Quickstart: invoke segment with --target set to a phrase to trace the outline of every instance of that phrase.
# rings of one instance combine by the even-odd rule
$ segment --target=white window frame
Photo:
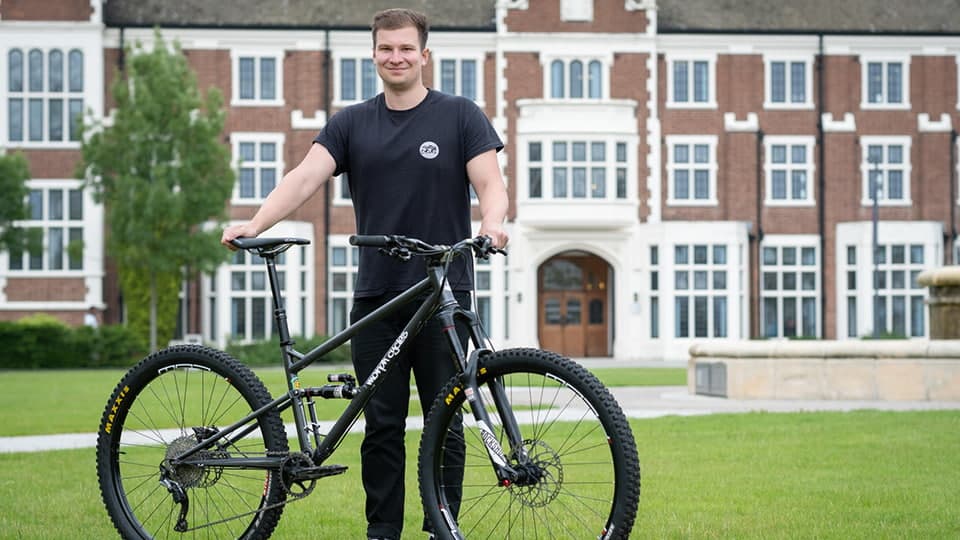
[[[717,59],[715,54],[685,54],[683,55],[667,55],[666,63],[667,71],[667,97],[666,108],[705,109],[717,109],[716,94],[716,63]],[[675,83],[674,66],[675,62],[688,62],[689,99],[685,101],[675,101],[674,87]],[[707,85],[707,100],[702,102],[693,101],[694,87],[695,83],[693,70],[695,62],[706,62],[708,78]]]
[[[699,136],[687,135],[671,135],[666,137],[666,170],[668,178],[667,186],[668,190],[667,204],[671,206],[714,206],[718,205],[717,192],[717,174],[718,170],[717,151],[718,137],[713,135],[703,135]],[[709,197],[705,199],[694,199],[694,175],[690,175],[691,188],[690,190],[691,198],[685,199],[675,199],[675,175],[677,170],[682,169],[694,170],[693,162],[682,164],[674,164],[674,148],[681,145],[691,146],[690,159],[694,159],[692,148],[696,145],[707,145],[709,152],[709,160],[704,167],[696,167],[707,169],[709,176]]]
[[[29,219],[16,221],[14,225],[25,228],[40,228],[43,232],[40,269],[30,269],[29,252],[19,254],[25,262],[21,269],[10,269],[10,261],[12,254],[4,249],[0,263],[0,275],[15,277],[80,277],[85,276],[95,269],[89,259],[93,256],[89,227],[90,220],[94,218],[92,204],[89,194],[83,189],[83,180],[27,180],[25,184],[29,190],[39,190],[42,194],[42,218],[38,220]],[[84,243],[83,255],[80,264],[80,268],[70,269],[70,263],[67,249],[70,242],[69,233],[70,228],[81,228],[81,238]],[[49,232],[50,228],[60,228],[66,232],[62,240],[62,263],[59,269],[50,269],[50,241]],[[63,191],[63,219],[55,220],[50,219],[49,193],[53,190]],[[69,194],[70,190],[81,190],[81,206],[82,218],[74,221],[69,219]]]
[[[875,145],[884,146],[884,162],[880,166],[883,176],[883,188],[878,196],[878,206],[912,206],[911,185],[911,174],[912,170],[911,153],[912,140],[910,136],[862,136],[860,140],[861,156],[861,206],[869,206],[873,205],[870,189],[870,177],[874,167],[869,161],[869,147]],[[892,170],[898,170],[902,171],[903,184],[902,188],[904,196],[902,199],[887,199],[888,173]],[[902,145],[903,163],[895,167],[887,163],[888,149],[892,145]]]
[[[452,94],[454,95],[463,96],[463,65],[464,61],[473,61],[475,68],[474,78],[475,84],[475,97],[471,99],[482,108],[485,106],[484,91],[484,75],[483,77],[485,56],[481,54],[475,55],[458,55],[432,56],[431,61],[433,65],[433,87],[442,92],[442,65],[444,61],[453,61],[455,64],[455,75],[454,80],[455,88]]]
[[[584,204],[606,202],[629,201],[636,196],[631,191],[633,168],[631,157],[632,144],[630,140],[616,136],[590,137],[579,135],[557,135],[540,138],[526,138],[521,141],[522,160],[525,165],[523,171],[525,181],[520,189],[520,197],[526,201],[535,201],[562,202],[566,204]],[[580,162],[586,170],[586,191],[584,197],[574,197],[572,168],[579,167]],[[567,196],[557,197],[554,193],[554,181],[553,172],[555,168],[565,168],[567,172]],[[592,187],[592,169],[604,169],[604,197],[594,197]],[[530,172],[531,168],[539,168],[541,172],[541,197],[530,197]],[[586,162],[572,161],[573,143],[585,143]],[[555,143],[565,143],[567,151],[567,160],[556,162],[553,157],[553,147]],[[626,192],[623,198],[617,198],[617,176],[622,168],[626,176]],[[604,143],[604,161],[592,161],[592,143]],[[530,161],[530,143],[539,143],[541,147],[541,161]],[[617,161],[617,144],[625,145],[625,161]],[[601,166],[592,166],[600,162]]]
[[[370,98],[364,98],[362,92],[362,64],[365,59],[373,62],[375,89],[372,96],[375,96],[383,91],[383,83],[376,70],[376,62],[372,57],[369,48],[361,54],[351,54],[345,53],[333,55],[334,91],[333,106],[338,107],[344,107],[353,104],[359,103]],[[353,99],[345,99],[342,94],[342,80],[343,76],[341,64],[343,60],[352,60],[356,61],[355,78],[356,91],[357,97]]]
[[[861,67],[861,109],[898,110],[911,110],[910,95],[910,55],[882,56],[862,55],[860,59]],[[888,67],[889,63],[900,63],[902,67],[902,103],[889,103],[887,79],[888,73]],[[869,67],[870,63],[882,63],[883,80],[881,85],[883,94],[880,102],[869,102]]]
[[[69,110],[70,100],[81,99],[81,122],[86,113],[86,109],[92,106],[86,94],[92,90],[90,79],[91,63],[88,59],[88,51],[81,46],[43,46],[24,44],[0,49],[0,72],[3,76],[0,88],[2,126],[0,131],[3,135],[0,142],[11,148],[75,149],[80,147],[82,141],[70,139],[71,120]],[[51,92],[49,88],[49,55],[55,49],[63,54],[63,91]],[[33,50],[40,50],[43,56],[43,89],[39,91],[30,91],[29,86],[29,53]],[[9,53],[15,49],[20,51],[23,56],[22,62],[23,84],[22,91],[13,93],[9,89]],[[9,128],[10,124],[9,113],[10,99],[22,99],[22,139],[16,141],[10,140]],[[42,126],[43,138],[39,140],[30,140],[29,125],[30,121],[29,102],[33,99],[40,99],[42,104]],[[62,99],[61,127],[63,136],[62,140],[49,140],[50,126],[49,104],[51,99]],[[80,91],[69,91],[69,56],[72,51],[81,52],[82,78],[82,87]]]
[[[349,235],[331,235],[329,241],[327,265],[330,278],[327,287],[327,323],[325,331],[332,336],[350,324],[349,318],[352,307],[355,281],[359,265],[359,248],[349,244]],[[334,313],[336,305],[341,301],[344,308],[344,327],[338,327],[334,325]],[[346,274],[345,289],[334,291],[334,274]],[[334,259],[333,254],[335,249],[345,251],[345,265],[334,265]]]
[[[232,85],[231,106],[239,107],[284,106],[284,71],[283,62],[285,54],[283,50],[272,50],[238,48],[240,49],[231,49],[231,64],[232,72],[231,79]],[[261,81],[260,77],[261,61],[264,57],[275,60],[275,99],[262,99],[261,94]],[[240,98],[240,58],[254,58],[254,86],[255,98]]]
[[[815,206],[814,188],[815,162],[814,155],[816,139],[812,136],[769,136],[764,138],[765,206]],[[787,174],[787,199],[773,199],[773,174],[775,170],[786,170]],[[792,173],[796,171],[806,172],[806,197],[798,199],[792,197],[791,180]],[[787,163],[773,163],[773,146],[787,146]],[[805,148],[806,161],[801,164],[792,163],[792,146],[801,146]]]
[[[765,75],[764,79],[765,83],[764,109],[813,109],[813,75],[812,71],[813,59],[809,55],[803,56],[792,56],[775,55],[764,57]],[[800,62],[804,65],[804,101],[796,102],[791,100],[792,77],[791,64]],[[785,64],[785,102],[773,102],[773,63],[781,62]]]
[[[760,270],[760,296],[759,311],[761,335],[767,338],[800,337],[820,337],[822,315],[821,310],[822,278],[820,270],[819,237],[815,235],[766,235],[761,243]],[[784,299],[796,299],[795,312],[797,327],[794,336],[786,336],[784,330]],[[775,299],[777,304],[777,333],[773,336],[766,336],[766,301],[769,297]],[[815,308],[812,334],[803,333],[803,299],[813,298]],[[785,264],[783,258],[784,248],[793,249],[796,258],[794,264]],[[765,288],[766,273],[775,273],[777,282],[775,290]],[[813,274],[814,289],[803,289],[803,274]],[[812,264],[803,264],[803,253],[804,249],[813,249],[814,257]],[[794,289],[784,289],[785,274],[793,274],[795,280]],[[777,257],[775,264],[766,264],[766,249],[774,249]]]
[[[666,279],[673,318],[668,322],[670,330],[669,337],[674,340],[704,339],[708,338],[725,339],[735,335],[733,331],[734,295],[738,286],[734,281],[737,277],[736,267],[731,260],[735,254],[732,246],[719,241],[715,242],[709,240],[666,244],[669,250],[669,273],[664,272],[660,273],[660,290],[664,289],[663,285]],[[707,336],[696,336],[696,297],[707,297]],[[715,315],[715,298],[724,298],[726,302],[724,322],[725,335],[720,336],[715,335],[716,324]],[[677,307],[680,297],[685,297],[687,305],[687,335],[679,335],[679,313]],[[695,252],[697,247],[706,247],[707,261],[699,264],[695,259]],[[696,288],[696,276],[697,272],[706,272],[706,288]],[[685,247],[687,252],[687,262],[681,263],[676,260],[677,247]],[[719,271],[724,273],[724,288],[715,288],[714,274]],[[715,256],[717,246],[724,248],[725,262],[716,263]],[[679,273],[686,274],[687,288],[677,288],[677,282]],[[664,337],[664,328],[661,324],[660,335]],[[660,294],[661,299],[666,295]],[[661,258],[665,255],[660,253]]]
[[[248,205],[260,205],[265,199],[261,193],[261,179],[259,171],[268,167],[272,163],[275,173],[275,187],[280,183],[285,170],[284,153],[285,133],[251,132],[232,132],[230,137],[233,160],[237,172],[237,176],[232,195],[231,204],[239,206]],[[256,171],[254,182],[254,197],[240,197],[240,170],[245,167],[240,158],[240,143],[254,143],[256,148],[256,160],[250,163]],[[260,162],[261,143],[275,143],[275,162]]]
[[[343,185],[346,180],[347,173],[342,173],[342,174],[332,177],[331,181],[333,182],[333,195],[332,206],[353,207],[352,199],[349,192],[347,192],[343,189]]]
[[[595,102],[610,99],[610,67],[612,63],[612,55],[600,56],[541,55],[541,64],[543,76],[544,99],[555,101],[586,102]],[[581,97],[575,98],[570,97],[570,82],[571,64],[575,61],[579,61],[583,65]],[[553,98],[552,75],[552,66],[555,61],[562,62],[564,78],[562,88],[562,96]],[[589,97],[590,83],[589,70],[591,62],[600,62],[600,95],[596,97]]]

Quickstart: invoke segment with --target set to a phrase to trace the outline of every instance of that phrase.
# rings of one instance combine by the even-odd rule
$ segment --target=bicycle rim
[[[632,526],[638,504],[640,481],[635,442],[624,416],[607,390],[587,371],[560,356],[536,350],[510,350],[497,352],[484,362],[479,377],[482,396],[494,424],[494,434],[513,468],[524,467],[531,473],[525,481],[499,486],[479,429],[475,425],[459,384],[453,381],[432,408],[421,449],[421,479],[425,503],[440,538],[554,539],[559,538],[626,538]],[[521,449],[511,449],[486,382],[494,378],[501,380],[518,421],[524,441]],[[459,417],[467,418],[465,426],[460,427]]]
[[[262,510],[285,500],[277,472],[260,469],[242,469],[212,466],[170,465],[168,460],[196,444],[200,435],[207,435],[233,423],[269,402],[269,396],[258,379],[244,366],[223,353],[199,347],[162,350],[131,370],[117,388],[105,412],[98,441],[98,471],[104,503],[119,532],[126,538],[266,538],[271,534],[283,507]],[[259,457],[286,453],[287,445],[279,415],[275,413],[253,421],[254,429],[242,438],[201,452],[198,456],[212,458]],[[184,508],[164,480],[175,483],[187,496],[186,533],[174,530]]]

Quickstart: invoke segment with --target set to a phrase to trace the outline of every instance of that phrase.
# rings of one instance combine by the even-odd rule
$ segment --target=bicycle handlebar
[[[418,255],[438,255],[445,252],[457,250],[464,247],[471,247],[476,257],[487,258],[491,254],[507,254],[506,250],[492,246],[492,240],[487,236],[483,235],[462,240],[451,246],[439,244],[435,245],[427,243],[419,239],[400,235],[352,235],[349,239],[349,244],[360,247],[376,247],[390,255],[406,258],[413,254]]]

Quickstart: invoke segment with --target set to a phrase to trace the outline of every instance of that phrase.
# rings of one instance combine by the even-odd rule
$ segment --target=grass
[[[643,490],[634,538],[812,538],[835,539],[918,538],[957,538],[960,534],[956,508],[960,500],[960,411],[888,412],[858,411],[847,413],[814,413],[717,415],[698,417],[670,417],[630,422],[638,442],[643,473]],[[74,539],[78,537],[105,538],[116,537],[101,504],[94,471],[92,449],[0,456],[0,529],[4,538]],[[317,488],[325,490],[287,508],[274,538],[361,538],[364,529],[362,497],[359,493],[358,436],[350,436],[334,458],[352,468],[346,475],[321,480]],[[418,432],[408,434],[406,538],[419,539],[418,495],[415,480],[415,453]]]
[[[97,370],[45,370],[1,371],[0,379],[0,436],[32,435],[58,433],[77,433],[96,432],[107,398],[126,371],[117,369]],[[599,368],[592,371],[608,386],[686,385],[686,371],[681,368]],[[280,368],[256,368],[256,372],[274,397],[287,390],[283,372]],[[318,415],[323,419],[335,419],[346,404],[338,400],[317,400]],[[318,366],[303,373],[303,384],[324,385],[326,373],[345,371],[325,366]],[[418,401],[412,400],[410,415],[420,415]]]

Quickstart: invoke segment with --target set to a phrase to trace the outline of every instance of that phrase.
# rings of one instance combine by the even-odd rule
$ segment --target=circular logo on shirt
[[[439,149],[437,144],[431,141],[426,141],[420,145],[419,151],[421,156],[426,159],[435,159],[439,153]]]

